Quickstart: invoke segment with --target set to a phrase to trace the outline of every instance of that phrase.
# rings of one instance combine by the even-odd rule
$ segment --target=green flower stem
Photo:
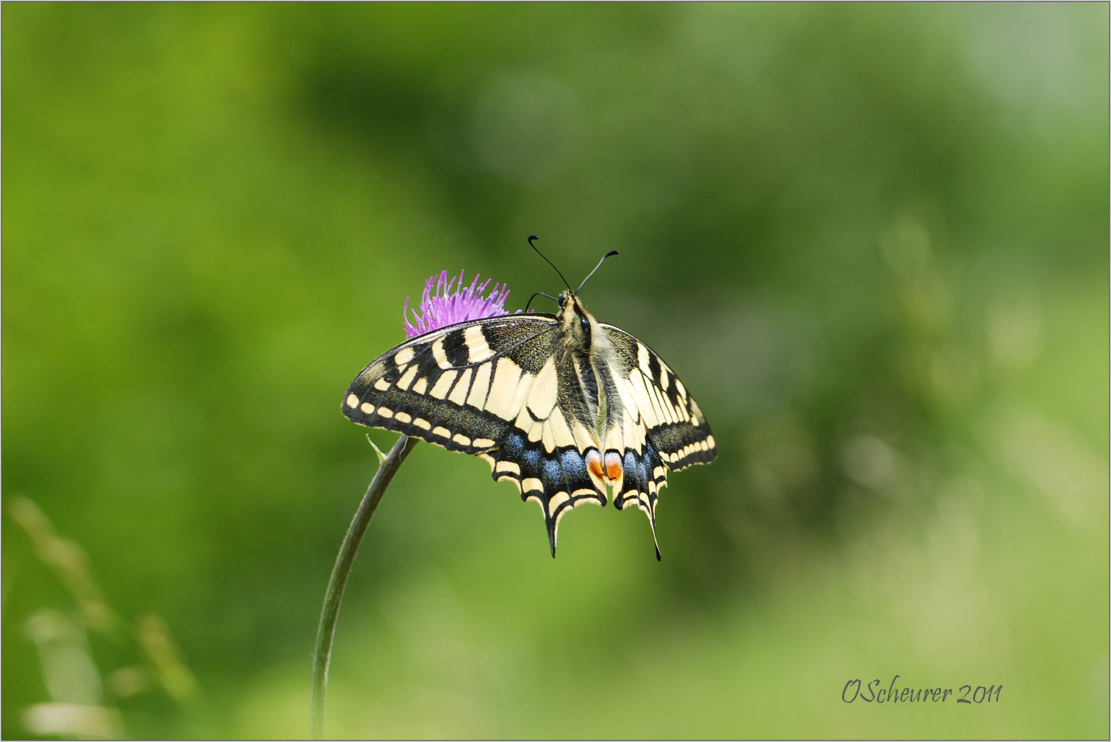
[[[360,544],[370,521],[385,491],[401,464],[419,440],[402,435],[382,462],[359,506],[344,539],[328,584],[315,646],[312,678],[310,723],[313,739],[323,739],[326,692],[332,644],[340,606],[347,579],[352,567]]]

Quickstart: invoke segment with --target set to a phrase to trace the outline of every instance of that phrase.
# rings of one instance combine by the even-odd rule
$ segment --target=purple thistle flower
[[[412,309],[413,323],[409,319],[409,298],[407,297],[403,314],[407,339],[411,339],[445,326],[465,321],[507,315],[504,304],[510,292],[506,285],[495,284],[489,296],[484,298],[483,294],[491,280],[478,284],[480,276],[476,276],[469,287],[463,288],[465,270],[461,272],[456,286],[454,277],[449,280],[446,270],[427,279],[419,309]],[[451,292],[455,285],[455,294]]]

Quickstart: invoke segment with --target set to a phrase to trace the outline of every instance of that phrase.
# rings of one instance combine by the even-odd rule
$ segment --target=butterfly
[[[655,525],[658,496],[669,471],[714,460],[718,449],[704,414],[671,368],[643,342],[616,326],[599,322],[586,310],[576,290],[568,288],[558,295],[556,314],[516,314],[459,322],[411,339],[387,351],[365,367],[351,383],[342,402],[342,414],[357,424],[395,431],[458,452],[475,455],[489,463],[494,481],[509,480],[517,486],[524,501],[536,501],[543,511],[551,552],[555,556],[558,525],[564,514],[584,503],[604,505],[608,488],[619,511],[632,502],[648,516],[659,560]]]

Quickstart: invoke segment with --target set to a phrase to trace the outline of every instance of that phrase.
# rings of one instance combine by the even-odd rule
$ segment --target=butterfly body
[[[558,296],[558,313],[507,315],[452,324],[400,344],[366,366],[350,385],[342,405],[343,414],[356,423],[400,432],[452,450],[479,456],[490,464],[494,480],[512,480],[525,500],[535,500],[543,510],[553,557],[559,521],[566,512],[584,503],[604,504],[609,489],[619,510],[632,501],[648,516],[655,536],[655,510],[660,488],[666,485],[666,471],[714,460],[717,447],[704,415],[670,368],[647,346],[620,328],[596,321],[570,289]]]

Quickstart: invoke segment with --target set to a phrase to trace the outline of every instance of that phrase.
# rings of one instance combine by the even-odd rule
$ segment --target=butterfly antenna
[[[601,266],[604,261],[608,258],[619,254],[618,250],[612,250],[602,257],[597,265],[583,281],[575,292],[578,293],[589,279]]]
[[[535,292],[530,298],[527,303],[524,311],[528,313],[532,300],[538,296],[542,296],[557,302],[558,304],[558,299],[547,294],[543,292]]]
[[[533,235],[528,237],[528,243],[544,260],[550,264],[560,277],[570,292],[570,286],[566,279],[554,264],[533,244],[533,240],[538,240],[537,236]]]

